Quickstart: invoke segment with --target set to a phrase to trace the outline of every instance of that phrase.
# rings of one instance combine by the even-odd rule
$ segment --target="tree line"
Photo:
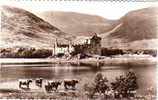
[[[102,56],[110,56],[117,55],[130,54],[146,54],[150,55],[154,57],[157,56],[157,50],[151,49],[136,49],[138,50],[130,49],[116,49],[102,48],[101,53],[102,51]]]
[[[112,98],[125,98],[134,97],[136,93],[136,91],[138,88],[137,78],[135,73],[133,71],[129,71],[126,75],[121,75],[118,77],[116,77],[114,81],[109,83],[108,79],[106,79],[108,78],[102,75],[104,74],[100,73],[97,73],[93,81],[89,83],[87,83],[84,85],[84,89],[87,93],[88,97],[92,98],[94,97],[96,93],[102,94],[105,96],[103,97],[109,98],[107,97]]]

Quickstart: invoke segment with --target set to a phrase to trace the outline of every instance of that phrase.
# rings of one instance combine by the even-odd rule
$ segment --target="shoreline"
[[[82,99],[88,100],[92,100],[105,99],[103,95],[97,94],[94,95],[94,98],[90,98],[86,93],[86,92],[76,91],[67,91],[57,92],[59,91],[55,92],[48,93],[40,92],[22,92],[21,90],[13,89],[0,89],[1,93],[0,91],[0,98],[2,99],[6,98],[4,99],[53,99],[57,100],[55,99],[65,100],[69,98],[69,99],[78,100],[84,100]],[[156,95],[155,93],[151,93],[147,92],[148,94],[146,95],[138,93],[136,93],[134,97],[131,97],[131,99],[138,100],[154,100],[156,99]],[[107,98],[107,100],[129,100],[129,98],[115,98],[115,99],[111,96]],[[7,92],[10,91],[10,93]]]
[[[57,58],[34,58],[36,59],[32,58],[0,58],[0,63],[1,67],[4,65],[26,64],[63,64],[80,65],[95,66],[112,65],[128,65],[132,64],[141,65],[156,65],[157,63],[157,58],[151,57],[126,57],[120,56],[122,57],[105,57],[101,59],[93,58],[77,59],[71,59],[67,60],[69,59]]]

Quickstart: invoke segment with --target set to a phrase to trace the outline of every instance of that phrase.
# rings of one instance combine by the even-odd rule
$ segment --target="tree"
[[[111,85],[112,89],[117,93],[115,93],[115,97],[120,97],[121,96],[125,97],[134,96],[134,92],[132,91],[136,91],[137,88],[138,90],[137,78],[134,72],[130,71],[124,76],[122,74],[121,76],[116,78],[116,81],[111,83],[112,87]]]
[[[84,88],[86,92],[87,91],[88,92],[88,96],[92,98],[94,98],[92,97],[96,94],[94,93],[100,93],[101,95],[101,93],[105,94],[105,93],[109,88],[107,84],[108,81],[107,78],[102,75],[102,73],[97,73],[94,79],[94,80],[91,84],[89,83],[90,84],[85,84]]]

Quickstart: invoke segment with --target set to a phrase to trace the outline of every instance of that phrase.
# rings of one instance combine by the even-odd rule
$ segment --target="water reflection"
[[[72,66],[68,64],[61,65],[57,64],[49,64],[49,66],[43,65],[45,66],[40,65],[40,67],[23,66],[17,67],[18,66],[6,67],[2,67],[0,73],[0,81],[3,82],[16,80],[22,78],[38,78],[40,77],[46,79],[60,79],[71,78],[75,78],[82,79],[82,84],[83,84],[88,81],[91,81],[97,72],[101,72],[107,77],[109,81],[113,81],[117,76],[124,74],[130,69],[132,68],[133,70],[136,74],[138,78],[138,83],[140,87],[139,91],[144,91],[142,90],[148,87],[156,87],[156,65],[154,66],[141,66],[137,65],[133,66],[104,66],[100,68],[98,68],[90,66]]]

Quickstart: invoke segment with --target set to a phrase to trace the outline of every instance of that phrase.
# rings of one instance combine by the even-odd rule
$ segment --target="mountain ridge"
[[[89,15],[80,13],[72,12],[52,12],[51,10],[51,13],[45,12],[47,16],[47,20],[43,17],[40,16],[40,14],[36,14],[30,13],[31,12],[19,8],[6,6],[3,6],[3,8],[2,25],[1,40],[5,40],[1,42],[2,46],[6,44],[15,45],[22,43],[22,46],[26,44],[30,46],[32,45],[37,46],[44,47],[42,46],[50,47],[52,46],[56,39],[63,42],[67,42],[69,40],[73,40],[77,39],[78,36],[91,36],[95,33],[96,33],[103,38],[102,41],[102,46],[104,47],[117,48],[121,48],[123,47],[128,48],[128,44],[133,43],[131,42],[136,43],[134,41],[139,44],[139,40],[144,42],[147,39],[155,39],[157,38],[157,34],[156,29],[158,26],[155,20],[157,17],[158,13],[154,10],[158,8],[152,7],[140,9],[133,11],[131,11],[126,14],[121,18],[118,20],[109,20],[99,16],[93,15]],[[71,32],[70,33],[66,31],[66,32],[63,30],[70,30]],[[64,28],[62,28],[56,27],[57,25]],[[106,24],[108,28],[105,29]],[[79,31],[83,31],[83,34],[82,32],[80,33]],[[52,24],[52,23],[57,23],[53,25]],[[67,28],[65,29],[64,29],[65,26]],[[89,30],[84,30],[84,29],[88,29]]]
[[[4,47],[6,41],[6,45],[9,44],[11,44],[8,46],[10,46],[15,43],[15,44],[24,45],[24,44],[37,46],[37,47],[41,45],[51,45],[50,42],[52,42],[56,40],[56,38],[60,38],[61,40],[66,41],[63,37],[66,33],[63,32],[57,28],[40,18],[35,15],[34,14],[22,9],[14,7],[5,6],[1,6],[2,12],[2,18],[1,23],[2,23],[1,27],[2,31],[0,35],[1,35],[1,41],[3,41],[4,45],[3,45]],[[46,40],[51,40],[49,41]]]
[[[81,13],[71,12],[54,11],[45,11],[47,12],[42,12],[35,14],[38,16],[42,18],[51,24],[56,26],[57,27],[58,27],[65,32],[70,34],[73,35],[91,36],[95,33],[101,34],[102,33],[106,32],[110,30],[120,22],[117,20],[109,20],[99,16],[95,15],[90,15]]]
[[[123,24],[121,28],[115,32],[111,33],[109,37],[124,38],[129,40],[130,41],[141,40],[146,39],[150,39],[157,38],[158,36],[157,32],[158,24],[156,21],[156,20],[158,17],[158,7],[148,7],[150,8],[145,8],[136,10],[129,12],[123,16],[120,20],[121,20]]]

